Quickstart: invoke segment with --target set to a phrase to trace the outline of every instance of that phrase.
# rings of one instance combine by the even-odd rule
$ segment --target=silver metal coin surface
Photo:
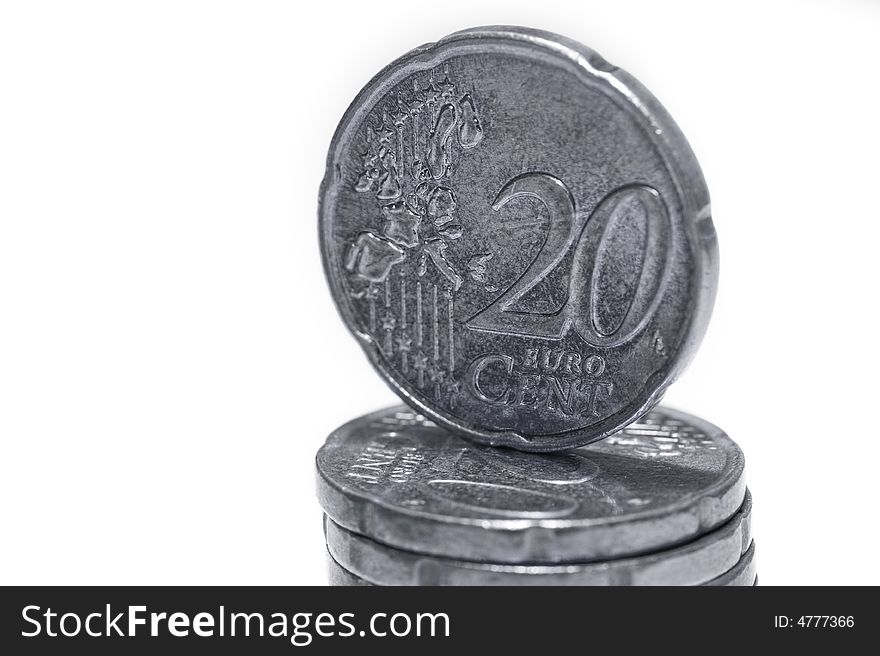
[[[374,585],[347,570],[334,560],[328,551],[327,560],[328,584],[332,587],[354,587],[371,586]]]
[[[582,45],[557,35],[525,28],[487,27],[462,31],[412,51],[383,69],[356,97],[333,136],[320,194],[319,223],[324,270],[342,317],[384,379],[411,406],[452,431],[477,442],[538,452],[566,449],[609,436],[651,409],[694,354],[708,321],[717,283],[717,246],[706,187],[695,156],[669,115],[641,84]]]
[[[755,546],[753,542],[748,549],[743,555],[739,562],[727,572],[716,578],[704,584],[710,586],[724,586],[728,587],[743,586],[757,586],[757,564],[755,556]]]
[[[325,533],[329,552],[341,566],[363,579],[379,585],[406,586],[661,586],[666,585],[683,586],[700,585],[718,577],[735,567],[751,543],[750,525],[751,499],[747,493],[743,508],[724,525],[686,545],[637,557],[587,563],[551,564],[531,563],[518,565],[475,562],[431,556],[389,547],[344,529],[325,517]]]
[[[743,586],[759,586],[757,572],[753,565],[754,559],[754,551],[751,555],[752,560],[747,560],[748,552],[730,575],[726,575],[702,585],[722,586],[726,587]],[[344,586],[349,587],[356,586],[361,587],[365,586],[369,587],[377,585],[359,577],[355,574],[345,569],[328,555],[328,582],[330,586]],[[752,583],[748,582],[753,575]]]
[[[341,527],[399,549],[456,559],[499,563],[548,562],[584,562],[643,554],[688,542],[724,523],[740,508],[745,494],[744,457],[738,446],[720,429],[694,416],[659,407],[618,433],[602,441],[561,454],[535,454],[477,445],[460,439],[404,405],[372,413],[348,423],[333,432],[317,454],[317,493],[325,513]]]
[[[758,578],[751,561],[744,559],[734,568],[736,575],[725,576],[701,585],[709,585],[729,587],[740,586],[758,586]],[[341,566],[330,556],[328,556],[328,582],[330,586],[344,586],[349,587],[356,586],[361,587],[365,586],[369,587],[377,585],[359,577]],[[753,582],[749,583],[749,577],[754,574]]]

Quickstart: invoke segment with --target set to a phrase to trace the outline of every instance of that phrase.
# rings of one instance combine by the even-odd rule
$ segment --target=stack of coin
[[[324,268],[341,316],[379,373],[407,404],[357,419],[332,433],[316,460],[333,583],[351,585],[749,585],[756,579],[750,531],[751,500],[744,486],[742,452],[721,430],[698,418],[656,405],[693,356],[708,324],[717,284],[717,244],[705,182],[688,143],[662,106],[638,81],[581,44],[546,32],[514,27],[484,27],[459,32],[408,53],[385,68],[357,95],[334,135],[320,196],[319,219]]]
[[[318,493],[324,511],[331,583],[344,585],[752,585],[756,577],[750,530],[751,499],[744,483],[744,458],[738,446],[717,427],[683,413],[659,408],[606,440],[558,454],[532,454],[471,444],[456,437],[402,405],[356,419],[335,431],[317,455]]]

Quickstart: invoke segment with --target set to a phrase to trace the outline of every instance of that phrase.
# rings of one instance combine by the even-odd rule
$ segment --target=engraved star
[[[426,103],[431,104],[435,103],[440,94],[440,93],[436,86],[431,82],[422,92],[424,95]]]
[[[413,358],[413,367],[417,370],[423,370],[427,368],[428,359],[423,352],[419,351]]]
[[[445,97],[451,97],[454,93],[455,89],[455,85],[449,78],[447,74],[442,81],[436,84],[444,98]]]
[[[360,154],[364,169],[371,169],[377,163],[378,159],[377,155],[371,151],[369,151]]]
[[[443,390],[450,408],[454,408],[457,404],[457,398],[461,390],[460,382],[454,379],[450,378],[450,380],[443,385]]]
[[[408,115],[399,104],[392,112],[389,117],[392,122],[398,127],[402,126],[404,122]]]
[[[383,144],[388,143],[395,133],[395,130],[387,125],[388,124],[383,124],[376,133],[376,136],[379,143]]]
[[[364,296],[369,300],[374,300],[379,297],[380,293],[379,289],[371,284],[364,293]]]
[[[412,345],[412,339],[404,336],[396,338],[396,344],[397,342],[399,352],[410,352]]]
[[[454,396],[460,393],[461,389],[461,383],[457,380],[451,379],[445,383],[445,390],[449,396]]]
[[[435,364],[433,364],[429,367],[428,372],[429,378],[432,383],[442,383],[445,378],[445,372]]]
[[[382,321],[382,329],[386,331],[393,331],[396,324],[396,318],[389,312],[383,316]]]
[[[424,106],[425,100],[425,96],[421,92],[417,91],[413,93],[413,94],[407,104],[410,113],[414,114],[418,114]]]

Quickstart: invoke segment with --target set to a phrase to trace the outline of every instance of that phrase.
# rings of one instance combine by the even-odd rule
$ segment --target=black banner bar
[[[873,589],[831,588],[366,588],[279,587],[16,587],[2,588],[0,654],[29,654],[214,653],[228,646],[236,653],[292,653],[302,649],[319,653],[337,653],[357,649],[380,649],[382,654],[447,653],[452,649],[474,650],[489,644],[494,653],[545,653],[550,649],[590,651],[611,640],[617,651],[642,645],[678,650],[691,647],[703,650],[774,646],[838,647],[864,645],[865,638],[878,632]]]

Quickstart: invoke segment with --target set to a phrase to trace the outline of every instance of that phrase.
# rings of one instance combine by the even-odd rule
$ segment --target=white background
[[[313,491],[313,454],[334,426],[397,399],[374,373],[338,317],[322,275],[316,232],[316,196],[332,131],[354,94],[387,62],[415,46],[472,25],[506,23],[544,28],[576,38],[635,75],[662,100],[690,140],[708,179],[722,254],[720,291],[707,338],[689,370],[667,395],[667,403],[702,415],[726,429],[746,451],[762,584],[879,584],[877,532],[880,438],[873,414],[877,406],[880,127],[880,2],[848,0],[714,3],[669,1],[487,2],[154,2],[5,2],[0,13],[0,583],[44,584],[322,584],[325,579],[320,513]]]

